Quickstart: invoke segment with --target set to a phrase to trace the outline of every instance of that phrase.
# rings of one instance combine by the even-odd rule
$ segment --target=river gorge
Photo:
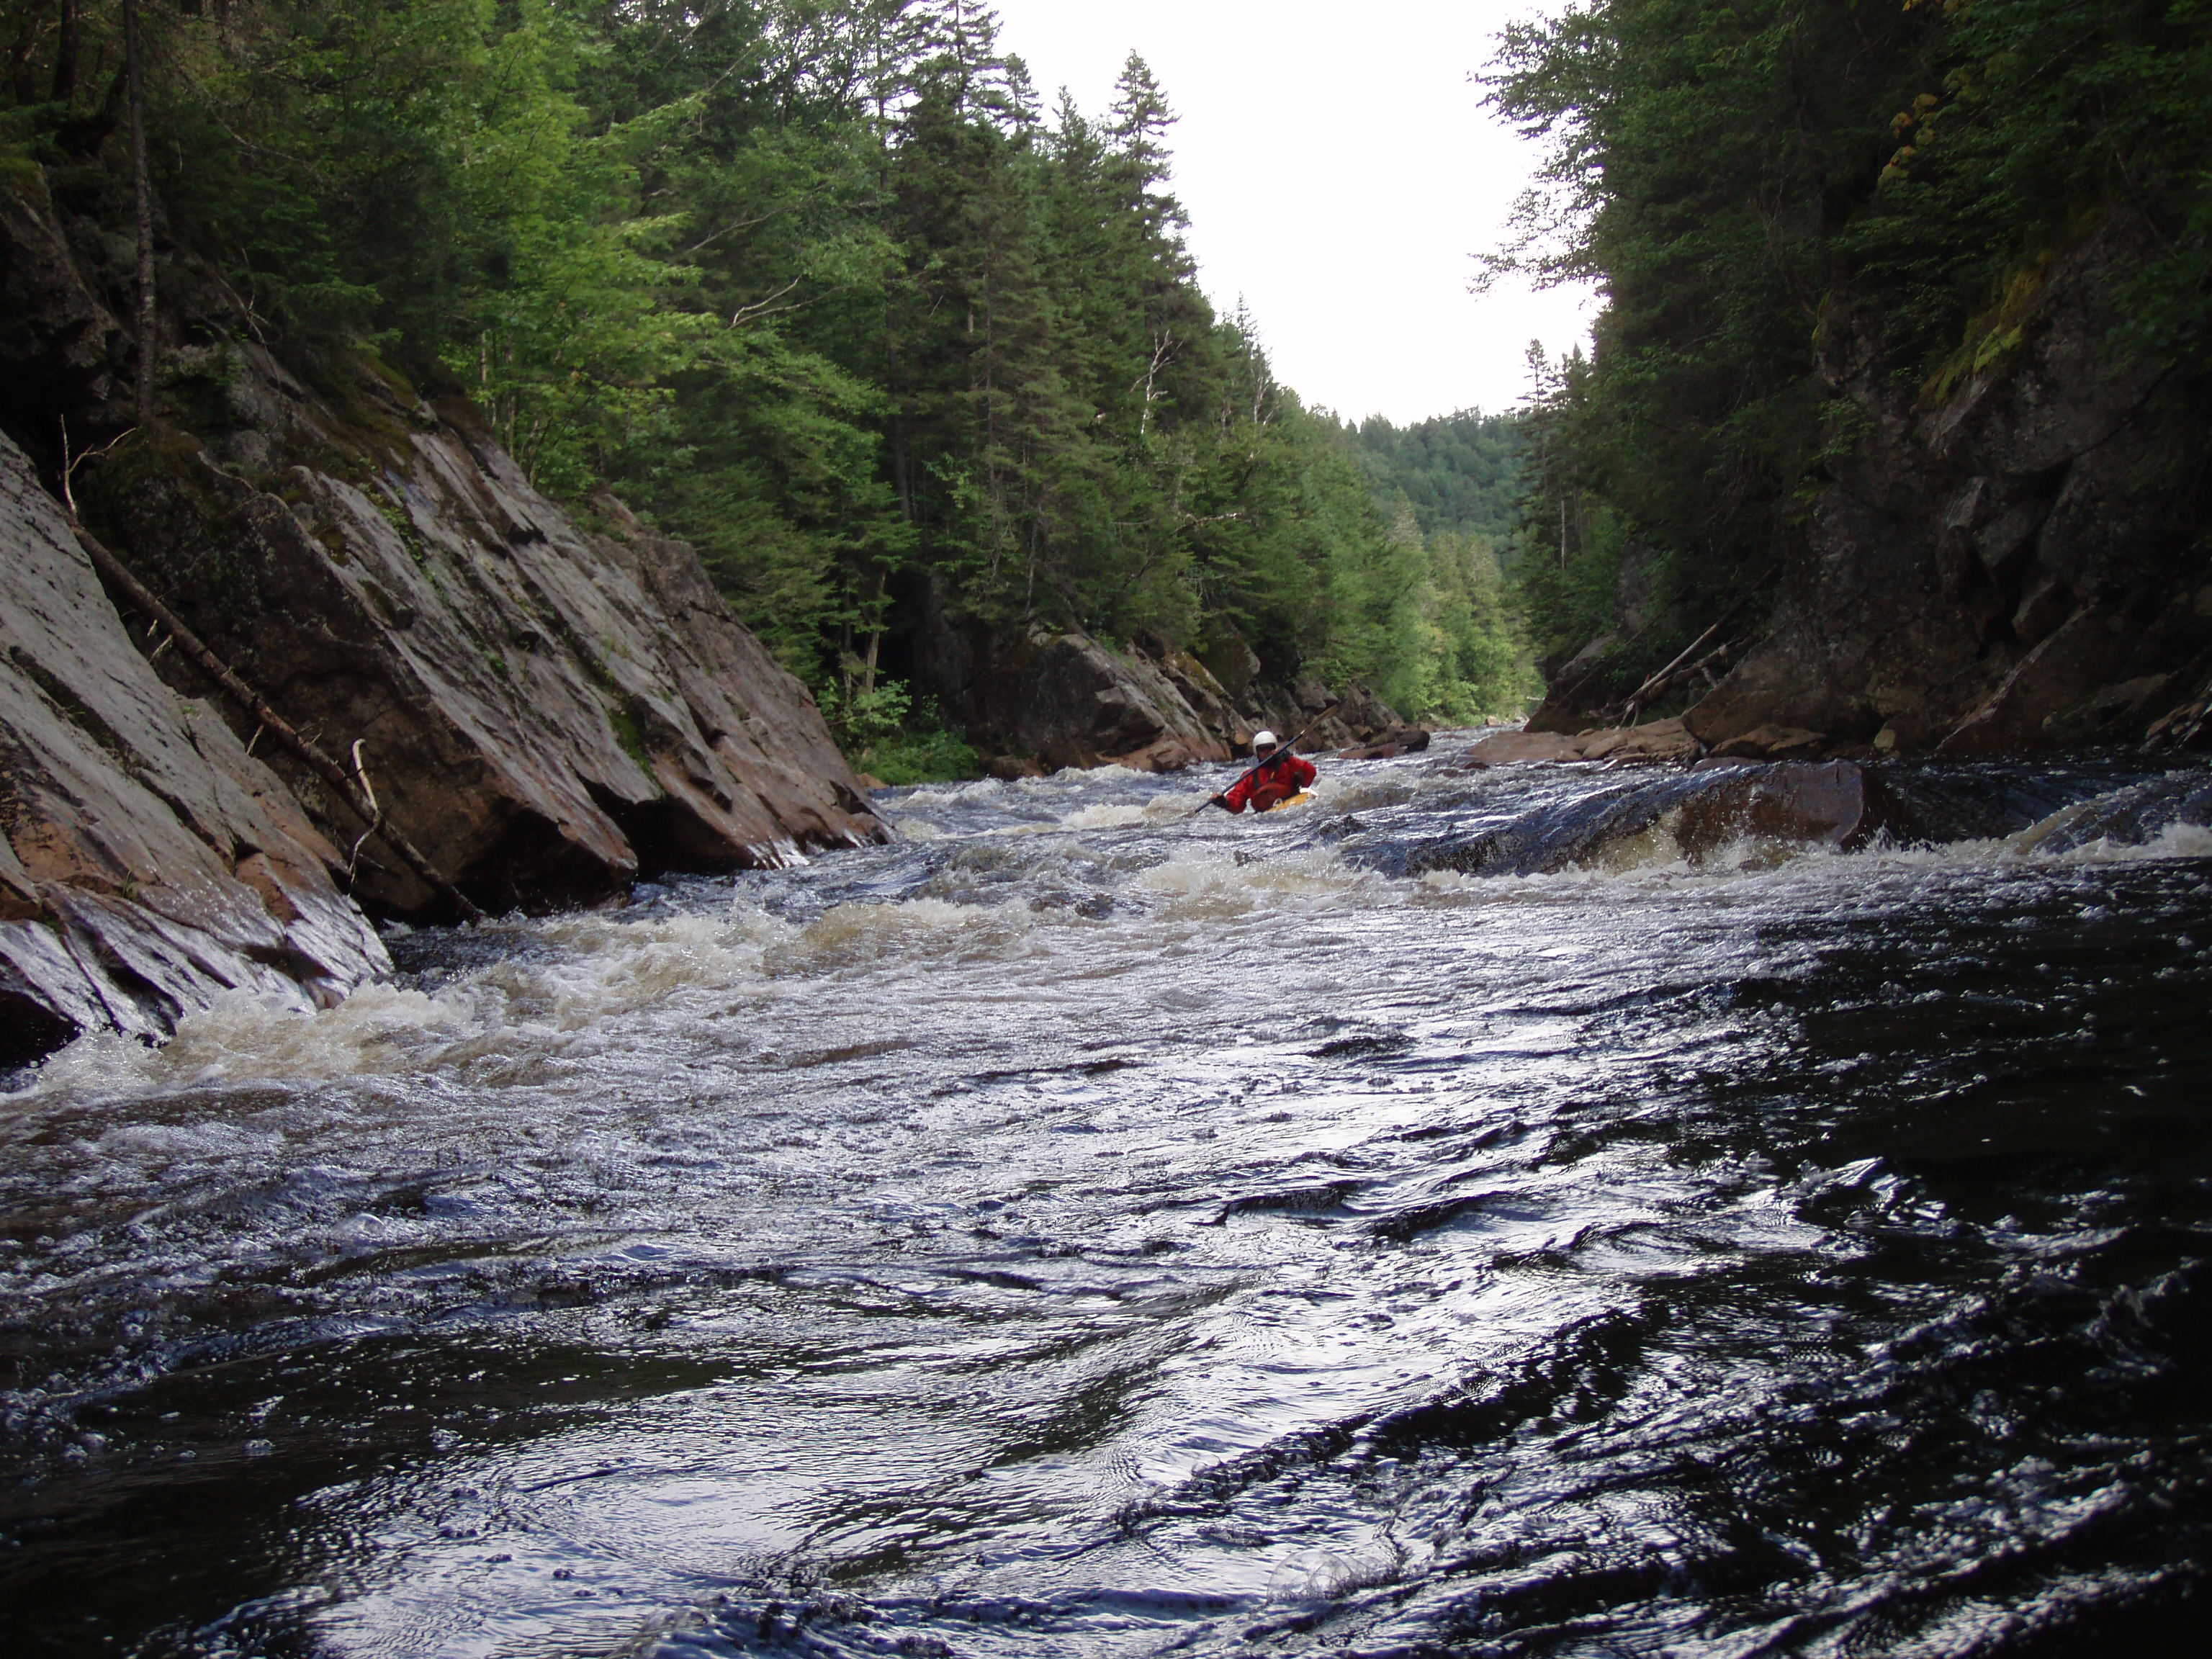
[[[20,1656],[830,1656],[2057,1654],[2147,1650],[2203,1603],[2211,1477],[2210,830],[2142,800],[2203,799],[2204,769],[2047,760],[1888,768],[1925,798],[1980,802],[1975,834],[1936,842],[1680,839],[1681,775],[1568,766],[1462,769],[1450,735],[1423,756],[1327,765],[1315,805],[1250,821],[1190,810],[1229,774],[1094,771],[884,793],[899,839],[770,869],[646,884],[620,907],[386,934],[399,975],[319,1013],[237,994],[188,1018],[164,1048],[95,1032],[11,1079],[0,1103],[0,1427],[21,1478],[0,1492],[0,1594]],[[1510,842],[1515,860],[1438,855]]]

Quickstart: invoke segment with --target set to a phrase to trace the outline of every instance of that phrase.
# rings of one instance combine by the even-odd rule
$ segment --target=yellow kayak
[[[1316,798],[1311,791],[1302,791],[1267,807],[1254,810],[1269,811],[1283,810],[1310,802]]]

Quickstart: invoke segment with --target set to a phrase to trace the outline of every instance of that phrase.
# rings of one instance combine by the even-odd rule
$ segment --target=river
[[[2135,843],[2015,833],[1844,853],[1749,838],[1689,857],[1662,834],[1620,834],[1555,868],[1476,874],[1397,855],[1642,787],[1589,767],[1455,770],[1449,739],[1424,757],[1328,766],[1316,805],[1255,820],[1188,813],[1216,778],[1103,772],[891,792],[902,841],[774,871],[645,887],[626,908],[395,937],[402,978],[312,1018],[238,1000],[193,1017],[165,1050],[85,1037],[0,1095],[0,1608],[14,1655],[508,1656],[1367,1655],[2156,1655],[2204,1613],[2212,1469],[2212,832],[2172,823]],[[2155,768],[1947,772],[1953,793],[2104,801]]]

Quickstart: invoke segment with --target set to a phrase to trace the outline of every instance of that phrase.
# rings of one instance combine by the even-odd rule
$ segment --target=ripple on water
[[[190,1018],[167,1049],[82,1038],[0,1111],[0,1429],[27,1482],[0,1489],[0,1571],[27,1652],[577,1655],[1363,1653],[2147,1652],[2203,1599],[2212,1300],[2206,844],[2185,823],[2050,851],[2058,836],[1784,857],[1754,842],[1690,863],[1660,841],[1551,874],[1391,878],[1345,856],[1369,836],[1443,839],[1620,782],[1619,775],[1458,777],[1398,761],[1331,771],[1341,791],[1298,822],[1181,821],[1202,782],[1112,773],[904,793],[912,842],[644,892],[630,908],[403,939],[409,978],[311,1017],[237,998]],[[2149,823],[2131,797],[2068,824]]]

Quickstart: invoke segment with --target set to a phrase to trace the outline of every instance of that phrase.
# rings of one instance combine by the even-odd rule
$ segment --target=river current
[[[1425,757],[1328,766],[1314,805],[1253,820],[1188,811],[1227,775],[1100,773],[890,792],[902,840],[775,871],[643,888],[625,908],[395,937],[402,977],[313,1017],[236,1000],[191,1018],[166,1049],[85,1037],[0,1094],[0,1609],[10,1656],[715,1659],[736,1654],[1047,1659],[1170,1655],[2148,1655],[2198,1650],[2212,1513],[2212,833],[2172,823],[2136,842],[2025,831],[1844,853],[1747,840],[1688,857],[1662,835],[1622,835],[1537,873],[1401,872],[1403,849],[1629,787],[1591,767],[1455,770],[1448,738]],[[2095,802],[2154,773],[1958,773],[1953,787]]]

